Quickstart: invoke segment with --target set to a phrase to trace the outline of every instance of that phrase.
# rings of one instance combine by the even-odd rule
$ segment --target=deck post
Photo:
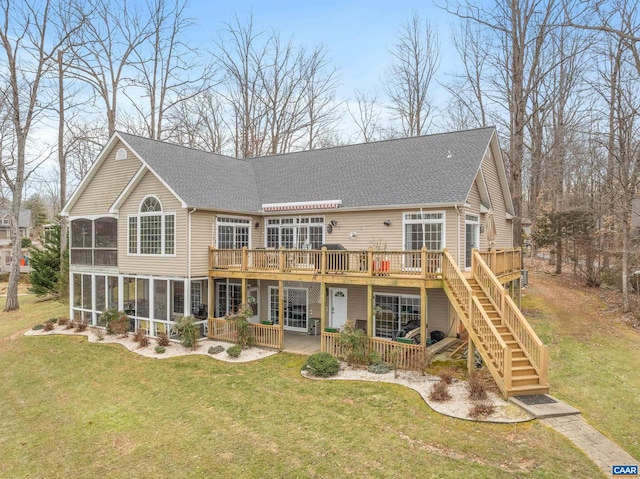
[[[421,300],[421,308],[420,329],[421,345],[425,351],[427,347],[427,320],[428,322],[427,308],[428,302],[426,286],[425,288],[424,286],[420,288]]]
[[[427,277],[429,267],[427,260],[427,248],[424,246],[422,246],[421,251],[421,277],[424,279],[428,278]]]
[[[373,297],[373,285],[368,283],[367,288],[367,337],[373,337],[374,326],[373,321],[374,316]]]
[[[475,370],[475,346],[472,340],[470,335],[469,334],[468,340],[467,363],[468,374],[471,375]]]
[[[247,281],[246,277],[243,276],[241,280],[241,305],[244,307],[247,303]]]
[[[280,247],[279,251],[278,252],[278,269],[279,273],[284,271],[285,259],[285,252],[284,247]]]
[[[246,246],[245,245],[242,249],[241,265],[242,271],[247,271],[248,261],[248,251]]]
[[[323,336],[326,326],[326,316],[327,312],[326,303],[326,287],[324,277],[321,280],[321,294],[320,301],[321,305],[320,318],[320,325],[321,347],[321,352],[325,352],[325,342]]]
[[[326,246],[323,246],[321,250],[321,274],[325,276],[327,269],[327,250]]]
[[[284,346],[284,289],[283,280],[279,278],[278,283],[278,314],[279,336],[279,349],[282,350]]]
[[[373,274],[373,248],[369,247],[367,251],[367,273],[370,278]]]

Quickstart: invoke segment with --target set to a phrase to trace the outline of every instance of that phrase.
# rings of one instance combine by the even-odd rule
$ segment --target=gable
[[[138,170],[142,164],[135,154],[131,151],[118,139],[114,136],[108,144],[109,149],[105,148],[72,196],[62,212],[73,216],[81,216],[107,214],[111,206]],[[118,152],[122,155],[122,148],[127,154],[126,159],[116,159]]]

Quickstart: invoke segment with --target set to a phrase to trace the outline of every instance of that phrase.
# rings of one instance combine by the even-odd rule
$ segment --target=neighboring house
[[[411,368],[432,337],[455,337],[467,330],[505,395],[546,391],[546,351],[504,290],[519,293],[521,252],[511,249],[513,208],[495,129],[479,129],[239,160],[118,132],[113,135],[61,213],[70,218],[70,315],[101,326],[101,312],[112,307],[125,311],[151,336],[168,330],[176,316],[195,315],[202,335],[231,340],[234,332],[226,318],[247,303],[252,309],[257,344],[282,348],[285,331],[317,333],[321,349],[337,353],[336,334],[325,328],[341,328],[349,318],[369,333],[369,346],[387,357],[400,347],[401,366]],[[398,331],[413,324],[418,344],[401,344],[395,341]],[[499,250],[473,254],[474,249],[487,250],[490,243]]]
[[[0,245],[0,272],[4,273],[8,273],[11,271],[12,263],[12,253],[10,245]],[[20,267],[20,273],[31,273],[31,267],[29,261],[29,252],[27,248],[23,248],[21,252]]]
[[[11,222],[10,211],[6,209],[0,209],[0,245],[10,244],[10,228]],[[30,237],[31,233],[31,211],[27,210],[21,210],[19,214],[19,229],[21,238]]]

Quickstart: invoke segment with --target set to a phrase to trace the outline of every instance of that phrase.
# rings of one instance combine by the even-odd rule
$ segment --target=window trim
[[[373,298],[374,310],[376,306],[376,297],[380,296],[393,297],[397,299],[398,307],[400,309],[402,305],[402,299],[409,299],[413,301],[418,300],[417,307],[421,309],[422,305],[420,301],[420,295],[410,294],[397,293],[379,292],[373,291]],[[394,338],[389,338],[385,336],[379,336],[376,334],[377,328],[377,315],[374,314],[373,329],[373,337],[381,339],[392,340]],[[397,314],[398,314],[398,323],[401,324],[401,319],[402,311],[399,310]],[[417,319],[421,320],[422,314],[421,310]],[[397,332],[399,328],[395,330]]]
[[[227,215],[215,217],[215,245],[216,249],[220,249],[219,244],[219,226],[233,226],[234,230],[234,238],[235,236],[235,228],[239,226],[248,228],[248,243],[247,245],[248,249],[252,249],[253,239],[252,232],[253,218],[249,217]],[[242,249],[240,248],[231,248],[234,249]],[[226,220],[232,220],[230,221],[224,221]]]
[[[434,250],[436,251],[442,251],[447,246],[446,239],[446,210],[435,210],[421,211],[417,211],[408,211],[402,213],[402,243],[403,251],[410,251],[406,249],[406,225],[411,224],[435,224],[442,223],[441,246],[440,250]],[[424,215],[441,214],[443,218],[435,219],[423,219]],[[422,219],[408,219],[407,215],[420,215]],[[416,250],[410,250],[413,251],[419,251],[420,249]]]
[[[166,211],[159,197],[155,195],[147,195],[141,199],[139,204],[137,213],[127,215],[127,234],[126,238],[127,244],[126,248],[127,256],[142,257],[177,257],[177,237],[176,233],[177,223],[177,213],[174,211]],[[151,217],[153,216],[160,216],[160,253],[141,253],[141,218],[146,217]],[[166,253],[166,218],[173,215],[173,253]],[[143,204],[150,198],[154,198],[160,206],[160,210],[151,212],[141,212]],[[130,237],[131,233],[131,219],[136,218],[136,245],[135,252],[132,253]]]
[[[294,229],[292,242],[294,245],[298,245],[298,231],[301,226],[308,228],[312,226],[319,227],[322,233],[322,240],[320,244],[326,244],[326,219],[324,215],[306,215],[304,216],[289,216],[265,217],[264,233],[264,245],[269,248],[269,239],[268,232],[269,228],[278,228],[278,245],[274,248],[279,249],[282,245],[282,227],[290,228]],[[310,221],[312,218],[321,219],[321,222],[314,222]],[[282,224],[282,220],[287,220],[288,222]],[[308,220],[305,222],[300,220]],[[274,221],[274,223],[269,222]]]

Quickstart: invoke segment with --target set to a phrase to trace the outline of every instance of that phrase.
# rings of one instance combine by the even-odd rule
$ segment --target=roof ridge
[[[284,156],[302,154],[314,151],[321,151],[354,147],[401,141],[405,141],[445,135],[457,134],[485,130],[495,130],[496,126],[484,126],[486,127],[469,128],[464,130],[460,130],[440,132],[433,133],[415,136],[391,138],[367,142],[362,142],[343,145],[337,145],[331,146],[308,150],[303,150],[281,153],[251,157],[250,157],[245,160],[258,160]]]
[[[145,136],[133,134],[131,133],[119,130],[115,130],[115,134],[116,133],[120,135],[125,135],[152,142],[160,143],[163,145],[168,145],[193,151],[207,154],[229,159],[243,161],[247,162],[247,159],[239,158],[233,156],[220,153],[216,153],[201,149],[193,147],[178,144],[172,142],[168,140],[163,140],[145,137]]]

